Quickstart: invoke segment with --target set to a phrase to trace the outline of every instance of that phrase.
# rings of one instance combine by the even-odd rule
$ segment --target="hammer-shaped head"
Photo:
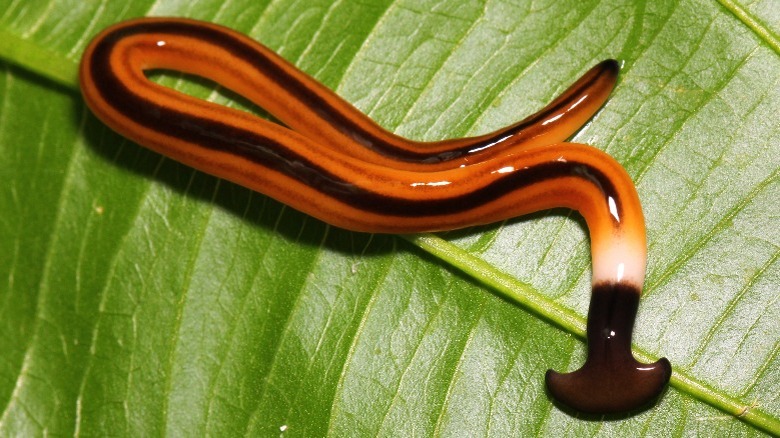
[[[549,370],[546,375],[546,383],[551,396],[564,405],[581,412],[595,414],[609,414],[634,411],[647,407],[655,401],[664,389],[671,375],[671,367],[669,361],[664,358],[652,364],[643,364],[632,359],[624,361],[616,361],[612,363],[599,363],[590,360],[580,369],[574,372],[564,374]]]
[[[671,376],[671,364],[664,358],[652,364],[644,364],[635,360],[631,352],[631,335],[638,306],[639,290],[626,285],[599,285],[594,287],[587,325],[588,357],[583,367],[574,372],[563,374],[550,370],[546,373],[546,384],[551,396],[562,404],[581,412],[595,414],[609,414],[634,411],[650,405],[663,391]]]

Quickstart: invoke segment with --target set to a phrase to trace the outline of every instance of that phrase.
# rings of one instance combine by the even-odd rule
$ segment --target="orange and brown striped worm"
[[[630,411],[650,404],[663,391],[672,371],[666,358],[648,366],[634,360],[629,343],[645,274],[646,250],[644,221],[637,192],[624,168],[607,154],[587,145],[563,143],[600,109],[615,84],[619,64],[612,60],[599,63],[544,109],[507,128],[477,137],[418,143],[390,133],[321,84],[252,39],[219,25],[185,19],[143,18],[120,23],[101,32],[86,49],[81,62],[80,83],[85,102],[106,125],[139,144],[205,172],[258,191],[335,226],[362,232],[401,233],[448,230],[495,222],[541,210],[564,206],[578,211],[588,223],[593,263],[593,295],[588,321],[588,360],[580,370],[563,375],[549,370],[546,381],[551,395],[561,404],[580,411],[596,413]],[[191,97],[148,80],[148,70],[170,70],[205,77],[251,100],[287,126],[282,126],[249,113]]]

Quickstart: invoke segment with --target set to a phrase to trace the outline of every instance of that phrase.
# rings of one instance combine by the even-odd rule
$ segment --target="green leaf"
[[[656,436],[780,434],[780,135],[780,66],[777,9],[771,1],[547,2],[396,0],[345,2],[320,0],[103,2],[0,0],[0,176],[0,432],[4,435],[284,435],[307,436],[430,435],[579,435]],[[600,421],[556,409],[544,391],[543,374],[549,368],[564,371],[579,368],[584,356],[583,332],[590,287],[589,241],[581,219],[567,211],[546,212],[496,225],[433,236],[365,235],[334,229],[257,194],[182,166],[126,141],[99,123],[82,104],[74,77],[78,59],[90,37],[112,22],[140,15],[178,15],[218,22],[252,35],[325,83],[389,129],[416,139],[437,139],[485,132],[513,122],[538,109],[596,62],[613,56],[623,62],[619,85],[603,110],[573,138],[610,152],[634,176],[646,214],[650,253],[647,283],[634,338],[636,354],[648,361],[666,355],[676,367],[671,387],[657,406],[636,415]],[[232,105],[222,94],[173,76],[161,80],[188,92]]]

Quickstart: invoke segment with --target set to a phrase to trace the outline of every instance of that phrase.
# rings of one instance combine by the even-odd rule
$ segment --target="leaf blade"
[[[724,423],[704,406],[685,407],[686,394],[697,395],[695,388],[668,395],[658,409],[616,424],[591,425],[560,415],[540,391],[540,380],[525,380],[525,373],[539,374],[539,362],[551,367],[575,367],[581,358],[581,344],[564,335],[534,360],[511,360],[531,348],[510,340],[513,333],[530,339],[527,345],[543,346],[550,329],[534,317],[522,319],[535,328],[519,331],[492,314],[514,321],[518,309],[484,293],[455,270],[443,274],[435,268],[441,261],[419,260],[419,267],[404,252],[382,246],[366,252],[343,242],[350,233],[334,233],[259,198],[122,143],[96,126],[88,127],[86,153],[78,153],[70,171],[48,160],[46,171],[64,172],[72,182],[63,195],[68,218],[58,226],[64,235],[47,244],[46,266],[3,261],[4,272],[27,272],[34,279],[48,278],[46,287],[24,286],[38,292],[40,311],[49,316],[10,319],[19,322],[23,334],[34,320],[39,336],[26,338],[35,346],[29,353],[39,370],[50,370],[45,360],[64,367],[77,384],[55,380],[61,405],[50,415],[12,416],[8,409],[0,423],[7,430],[108,433],[110,425],[123,424],[125,432],[279,431],[284,426],[291,432],[349,431],[349,425],[380,433],[472,430],[475,433],[578,431],[592,433],[599,428],[607,434],[638,430],[696,430],[711,421]],[[704,236],[699,245],[689,246],[690,238],[675,239],[686,223],[679,219],[671,233],[663,217],[669,206],[684,219],[708,210],[702,204],[674,203],[660,170],[697,148],[680,148],[720,133],[733,120],[741,128],[719,145],[721,155],[737,164],[756,162],[741,155],[740,147],[760,139],[770,152],[777,130],[759,120],[778,105],[771,76],[755,65],[777,61],[752,34],[733,29],[734,20],[705,5],[700,20],[686,20],[692,13],[700,13],[703,6],[694,2],[652,4],[643,8],[616,8],[608,3],[588,3],[563,18],[562,34],[532,33],[542,44],[533,51],[500,51],[507,56],[520,52],[516,65],[531,66],[493,77],[495,84],[475,79],[467,97],[453,99],[445,84],[455,71],[485,71],[464,62],[491,32],[483,33],[486,23],[516,26],[507,35],[516,42],[525,25],[548,29],[556,13],[528,12],[528,19],[512,21],[512,13],[496,13],[512,4],[448,11],[443,5],[429,17],[399,1],[366,6],[358,15],[373,24],[360,29],[366,41],[337,47],[340,54],[333,63],[305,39],[331,50],[330,35],[349,35],[349,30],[335,26],[351,11],[343,2],[313,13],[312,8],[286,9],[278,2],[255,12],[259,23],[272,24],[275,16],[291,18],[298,10],[317,20],[328,17],[323,26],[312,29],[308,25],[276,31],[279,41],[304,33],[308,37],[280,45],[314,73],[397,131],[422,138],[484,130],[513,121],[517,114],[535,109],[602,53],[623,53],[637,61],[626,64],[618,90],[607,106],[576,138],[604,147],[639,177],[640,191],[648,207],[652,286],[642,305],[637,343],[652,352],[673,352],[683,368],[679,376],[707,376],[677,387],[702,387],[735,416],[752,403],[751,394],[763,402],[759,410],[750,409],[739,419],[766,430],[776,430],[777,343],[745,338],[731,359],[738,365],[751,356],[744,346],[759,346],[765,360],[755,365],[749,383],[720,379],[729,367],[715,360],[717,349],[729,344],[724,327],[748,316],[748,335],[772,337],[778,330],[769,307],[763,314],[749,311],[770,289],[777,265],[776,234],[758,232],[773,213],[763,205],[777,193],[777,174],[765,173],[754,197],[734,196],[740,206],[709,233],[697,229],[690,237]],[[484,235],[450,234],[451,246],[510,279],[522,279],[508,290],[542,291],[536,312],[553,309],[572,333],[581,333],[589,270],[585,233],[581,225],[559,215],[542,215],[489,230]],[[406,372],[392,380],[395,390],[372,412],[361,412],[359,395],[366,386],[354,385],[342,373],[360,379],[371,365],[390,370],[392,356],[371,357],[371,341],[381,340],[382,327],[399,336],[368,303],[392,302],[400,288],[408,297],[426,297],[425,284],[435,290],[452,284],[453,292],[469,298],[454,298],[443,292],[427,292],[429,306],[392,307],[399,319],[425,314],[423,327],[438,327],[436,317],[443,308],[464,316],[463,323],[447,331],[455,339],[474,337],[499,348],[501,354],[476,347],[479,342],[464,342],[461,355],[452,347],[427,379],[420,363],[427,345],[449,345],[423,329],[415,355],[410,342],[401,351]],[[435,73],[424,78],[425,89],[392,94],[415,82],[410,69],[426,53],[409,46],[401,77],[378,70],[380,40],[405,23],[399,17],[414,11],[434,30],[446,25],[453,16],[465,17],[469,25],[448,46],[463,51],[448,56]],[[694,275],[702,257],[733,239],[750,257],[741,268],[752,272],[742,288],[729,288],[749,297],[720,302],[717,295],[684,282],[685,275]],[[691,290],[722,306],[714,320],[697,312],[689,331],[707,342],[681,343],[672,331],[642,329],[669,319],[690,322],[682,317],[682,309],[703,308],[687,294]],[[754,54],[735,69],[744,79],[761,78],[756,107],[740,115],[721,103],[735,101],[742,107],[752,106],[738,94],[748,85],[739,85],[740,75],[722,75],[742,53]],[[32,214],[16,216],[21,238],[8,231],[3,245],[35,246]],[[359,96],[360,85],[391,89],[381,106]],[[4,130],[7,140],[1,144],[28,144],[35,127]],[[721,67],[702,70],[704,54],[698,54],[692,42],[702,41],[702,53],[727,55]],[[71,29],[55,49],[71,55],[85,40]],[[41,388],[10,367],[5,375],[15,376],[33,403]],[[35,155],[26,155],[2,169],[18,168],[30,181],[37,181],[29,165]],[[61,30],[40,24],[30,41],[50,41]],[[272,248],[274,254],[293,251],[295,255],[254,258],[257,246]],[[518,405],[539,415],[531,425],[514,415]],[[746,433],[741,422],[719,424],[714,430]],[[360,281],[350,278],[355,262],[371,271]],[[81,345],[55,355],[59,337]],[[402,274],[420,270],[420,283],[410,286]],[[78,399],[84,401],[76,424],[68,412]],[[648,161],[642,147],[668,145]],[[674,68],[665,76],[653,70],[661,59]],[[321,304],[304,311],[288,304],[312,300]],[[692,32],[676,42],[681,23],[693,23]],[[206,17],[230,14],[213,7],[199,10]],[[3,198],[4,210],[19,209],[11,194]],[[368,286],[370,296],[343,293],[347,286],[355,290]],[[216,334],[236,333],[235,342],[222,344]],[[483,379],[479,358],[494,357]],[[342,273],[318,291],[323,274]],[[750,239],[734,240],[732,221]],[[18,124],[5,110],[0,117],[3,126]],[[57,330],[85,316],[85,321],[57,335]],[[560,67],[554,83],[546,78],[551,66]],[[721,123],[703,123],[702,108]],[[700,72],[715,72],[726,78],[712,81]],[[374,336],[355,335],[371,323]],[[130,407],[100,403],[115,397]],[[35,88],[34,82],[16,91],[18,97]],[[432,389],[425,398],[415,390],[428,384]],[[52,301],[57,284],[67,295]],[[399,420],[412,412],[417,420],[409,424]],[[725,166],[713,166],[712,174],[725,175]],[[500,67],[499,57],[488,57],[488,65]],[[6,302],[25,294],[4,292]],[[727,41],[726,50],[715,47],[719,37]],[[306,321],[306,315],[318,316],[319,326]],[[264,388],[266,395],[258,397],[249,388]],[[518,398],[516,382],[529,393]],[[304,364],[300,372],[288,373],[285,369]],[[75,263],[65,262],[69,254],[79,254]],[[80,145],[61,145],[70,154]],[[199,350],[198,336],[210,341]],[[606,19],[605,11],[613,10],[615,19]],[[686,54],[678,59],[660,52]],[[57,111],[69,107],[61,98]],[[659,122],[669,118],[673,130]],[[7,429],[22,424],[32,429]],[[689,346],[700,350],[690,357]]]

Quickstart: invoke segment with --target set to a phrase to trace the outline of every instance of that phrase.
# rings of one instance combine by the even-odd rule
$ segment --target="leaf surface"
[[[548,2],[393,0],[354,2],[322,0],[104,2],[0,0],[0,172],[4,181],[0,196],[0,430],[3,435],[67,434],[368,436],[373,435],[548,435],[659,436],[780,434],[780,204],[779,53],[777,12],[770,1]],[[328,85],[384,126],[413,139],[437,139],[482,133],[512,123],[541,107],[596,62],[613,57],[623,62],[619,85],[603,110],[572,139],[604,149],[621,162],[636,181],[648,223],[649,259],[647,283],[634,338],[637,354],[649,360],[666,355],[676,368],[671,387],[656,407],[633,416],[599,422],[556,409],[543,389],[544,371],[578,369],[585,355],[582,336],[590,289],[589,241],[581,218],[565,210],[545,212],[495,225],[433,236],[362,235],[329,227],[265,197],[167,160],[117,136],[94,118],[80,99],[74,75],[79,56],[92,35],[114,21],[142,15],[186,16],[222,23],[253,36]],[[225,93],[169,75],[158,80],[192,94],[236,106]]]

